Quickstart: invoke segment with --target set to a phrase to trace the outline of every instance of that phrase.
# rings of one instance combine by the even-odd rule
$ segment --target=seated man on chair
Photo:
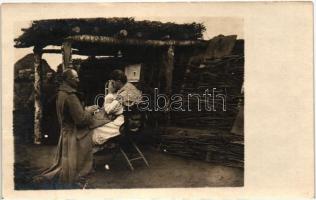
[[[92,140],[95,145],[101,145],[110,139],[120,134],[120,128],[124,123],[124,118],[123,114],[124,110],[124,107],[130,107],[140,102],[142,94],[135,86],[127,82],[127,78],[123,71],[119,70],[115,70],[111,73],[108,88],[109,93],[105,96],[103,108],[107,116],[113,120],[99,127],[92,130]]]

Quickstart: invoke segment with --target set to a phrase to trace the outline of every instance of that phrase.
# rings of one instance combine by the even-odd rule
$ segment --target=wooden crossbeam
[[[173,40],[149,40],[135,39],[123,38],[123,39],[111,37],[104,36],[86,35],[74,35],[76,36],[71,36],[67,38],[67,40],[75,42],[99,43],[115,45],[124,45],[145,46],[155,46],[159,47],[168,46],[188,46],[199,45],[203,46],[207,45],[207,41],[195,40],[185,40],[181,41]]]

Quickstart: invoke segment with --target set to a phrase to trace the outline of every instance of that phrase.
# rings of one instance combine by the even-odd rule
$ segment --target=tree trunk
[[[72,68],[73,67],[72,64],[72,54],[71,43],[67,41],[63,43],[62,47],[63,63],[63,67],[64,69],[68,68]]]
[[[41,95],[42,85],[42,74],[41,59],[42,53],[40,48],[36,47],[35,46],[33,51],[34,53],[34,108],[35,106],[34,115],[34,143],[37,144],[41,144],[41,130],[42,110]]]
[[[170,124],[170,100],[172,93],[172,83],[174,64],[174,48],[173,46],[169,46],[167,50],[163,54],[162,59],[165,78],[165,90],[164,88],[165,93],[167,96],[167,103],[166,118],[167,124]]]

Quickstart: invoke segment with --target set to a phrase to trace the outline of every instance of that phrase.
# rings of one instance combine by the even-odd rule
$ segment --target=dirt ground
[[[232,187],[243,186],[243,181],[244,173],[242,169],[217,165],[199,161],[177,157],[159,152],[151,148],[144,148],[143,152],[149,163],[150,167],[148,169],[145,164],[140,161],[134,162],[135,171],[131,171],[128,166],[122,155],[118,154],[113,160],[111,155],[105,154],[95,156],[96,163],[95,172],[90,179],[87,188],[160,188],[183,187]],[[18,145],[16,149],[15,177],[16,189],[33,189],[30,183],[31,177],[35,175],[38,169],[48,167],[52,162],[54,155],[56,146],[40,145]],[[110,167],[107,171],[105,168],[105,163]]]

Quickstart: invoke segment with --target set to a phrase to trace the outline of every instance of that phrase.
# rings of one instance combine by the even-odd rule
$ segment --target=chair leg
[[[117,155],[119,152],[120,147],[119,146],[115,147],[115,148],[112,153],[113,153],[113,155],[111,159],[111,161],[114,161],[117,156]]]
[[[134,172],[134,167],[133,167],[131,162],[130,161],[128,157],[122,148],[120,146],[120,150],[127,162],[132,172],[133,170]]]
[[[133,146],[137,151],[140,155],[144,161],[147,167],[149,167],[149,166],[148,162],[143,154],[134,142],[131,142]]]
[[[93,170],[96,170],[96,160],[93,156],[93,162],[92,160],[93,164]]]

